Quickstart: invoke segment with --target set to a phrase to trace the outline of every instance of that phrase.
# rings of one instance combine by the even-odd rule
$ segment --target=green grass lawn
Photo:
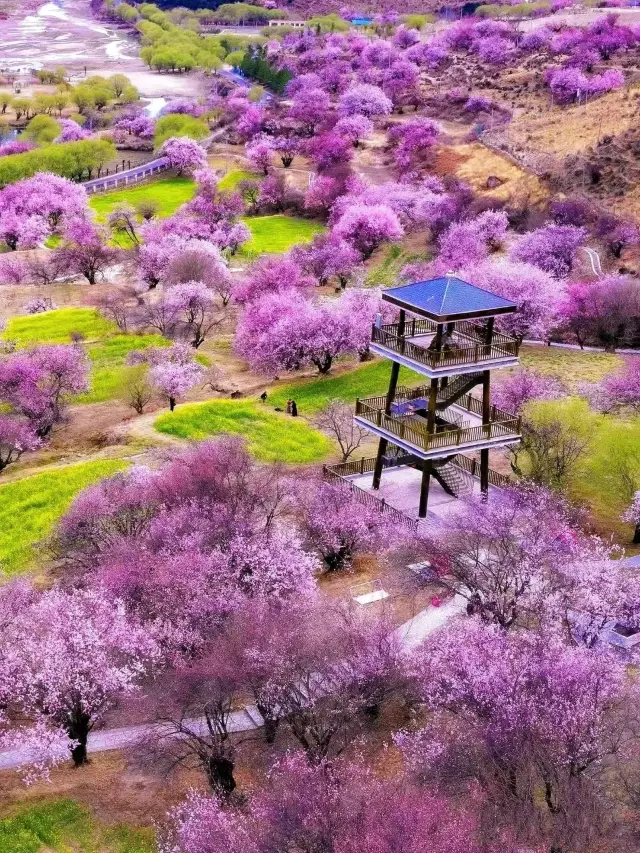
[[[167,217],[171,215],[183,204],[191,199],[195,192],[195,184],[192,179],[184,176],[175,176],[160,179],[144,184],[93,196],[90,200],[90,206],[96,213],[99,219],[104,220],[116,205],[127,202],[135,207],[140,201],[153,200],[158,206],[158,216]]]
[[[104,220],[117,204],[128,203],[135,207],[140,201],[153,200],[158,206],[158,217],[170,217],[179,207],[191,199],[194,195],[196,186],[194,181],[190,178],[185,176],[173,176],[90,197],[90,206],[95,212],[100,220]],[[219,182],[219,189],[225,191],[233,191],[241,180],[257,178],[255,174],[244,170],[236,169],[226,173]]]
[[[51,249],[56,248],[62,244],[62,235],[58,234],[52,234],[46,239],[44,244],[46,248]]]
[[[139,335],[118,333],[117,326],[92,309],[76,308],[65,308],[34,315],[15,317],[10,320],[3,337],[17,342],[19,346],[70,342],[72,333],[81,333],[86,340],[84,346],[91,363],[91,391],[74,399],[75,403],[97,403],[118,397],[126,381],[141,368],[125,365],[129,352],[155,347],[170,346],[170,341],[157,334]],[[208,366],[209,360],[204,354],[196,357]]]
[[[296,419],[270,411],[268,407],[251,401],[214,400],[204,403],[196,403],[179,406],[175,411],[163,414],[155,422],[155,428],[160,432],[185,439],[200,440],[223,433],[244,436],[253,455],[262,461],[279,461],[289,463],[311,463],[321,461],[332,451],[332,444],[324,435],[312,428],[302,419]]]
[[[20,346],[47,344],[69,343],[73,333],[81,334],[87,341],[94,341],[105,337],[110,334],[117,332],[117,326],[94,309],[86,308],[63,308],[32,315],[17,316],[10,319],[2,336],[6,340],[13,340]]]
[[[325,408],[331,399],[340,399],[351,404],[358,398],[387,393],[391,369],[390,362],[376,359],[336,376],[320,376],[314,379],[297,381],[278,388],[270,394],[267,401],[270,405],[284,408],[289,397],[296,400],[300,414],[304,416],[311,415]],[[414,385],[423,384],[428,380],[403,366],[400,371],[399,384]]]
[[[241,249],[241,254],[251,256],[263,253],[282,253],[287,251],[294,245],[311,241],[315,234],[325,231],[324,227],[315,221],[282,215],[243,217],[243,220],[252,232],[252,239]]]
[[[120,460],[97,460],[88,462],[67,466],[26,477],[0,486],[0,568],[11,577],[29,568],[35,555],[34,546],[45,538],[79,492],[85,487],[126,467],[127,462]]]
[[[90,204],[100,220],[104,221],[113,208],[120,203],[127,202],[134,206],[142,200],[152,199],[159,205],[158,216],[163,217],[172,215],[180,206],[193,197],[195,190],[195,184],[191,179],[184,177],[174,177],[157,180],[150,183],[95,196],[90,199]],[[242,250],[243,255],[251,257],[265,252],[274,253],[285,252],[297,243],[309,242],[315,234],[325,230],[319,223],[310,220],[282,215],[244,217],[243,219],[252,232],[252,239]],[[229,171],[220,181],[219,186],[222,191],[233,191],[241,180],[255,178],[256,175],[248,171],[238,169]],[[126,248],[126,239],[120,238],[120,244]]]
[[[553,376],[569,385],[582,382],[596,382],[600,380],[608,373],[622,366],[623,362],[622,358],[615,354],[587,352],[540,346],[523,346],[520,350],[520,359],[522,366]]]
[[[367,273],[366,282],[368,286],[388,288],[397,285],[401,270],[408,264],[428,261],[430,256],[428,252],[420,254],[407,250],[400,244],[394,244],[381,251],[381,257],[377,256]]]
[[[625,547],[630,547],[633,533],[632,525],[621,521],[620,515],[630,502],[631,495],[625,495],[625,472],[635,479],[636,488],[640,483],[640,417],[624,418],[599,415],[591,446],[583,462],[579,465],[575,478],[570,487],[570,495],[573,499],[585,502],[590,508],[597,522],[600,532],[606,535],[612,533],[618,542]]]
[[[572,458],[571,448],[564,437],[570,437],[583,451],[569,464],[562,485],[571,501],[589,508],[595,529],[609,541],[610,537],[625,547],[631,546],[632,525],[620,521],[620,515],[631,502],[634,492],[640,485],[640,416],[620,416],[606,415],[593,411],[586,400],[576,395],[568,395],[559,400],[533,402],[526,407],[525,416],[540,428],[559,427],[557,448],[552,449],[553,459],[570,450],[568,458]],[[525,475],[530,471],[526,454],[522,452],[518,461]]]
[[[153,830],[135,828],[125,825],[106,827],[100,824],[85,807],[71,800],[61,799],[43,801],[32,805],[22,806],[7,817],[0,819],[0,853],[140,853],[151,853],[156,849]]]
[[[243,180],[259,180],[260,176],[253,172],[237,169],[228,172],[222,177],[218,184],[218,188],[222,191],[229,192],[235,190],[238,184]]]
[[[140,371],[140,366],[127,366],[126,360],[129,353],[133,351],[145,350],[151,347],[170,346],[170,341],[158,334],[141,335],[119,334],[87,347],[87,353],[91,362],[91,391],[78,397],[73,401],[79,403],[91,403],[102,402],[118,396],[128,379]]]

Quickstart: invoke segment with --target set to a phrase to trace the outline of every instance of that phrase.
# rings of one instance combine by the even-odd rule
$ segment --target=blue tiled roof
[[[396,304],[402,303],[408,310],[423,314],[436,319],[440,318],[444,319],[466,315],[483,316],[513,312],[518,309],[515,303],[453,276],[446,276],[383,290],[383,298]]]

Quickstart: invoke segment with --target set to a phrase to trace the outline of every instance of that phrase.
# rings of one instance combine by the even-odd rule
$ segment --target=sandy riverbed
[[[0,70],[26,74],[29,70],[63,65],[74,74],[84,73],[108,75],[118,72],[126,74],[144,98],[156,98],[198,94],[206,88],[199,75],[170,75],[151,72],[138,57],[138,44],[130,34],[117,26],[96,20],[91,14],[88,0],[51,0],[36,7],[31,14],[11,18],[0,22]]]
[[[85,64],[93,65],[97,62],[108,62],[116,65],[129,56],[134,57],[138,48],[130,36],[92,19],[87,0],[56,0],[43,4],[31,14],[3,21],[0,31],[0,68],[21,71],[59,64],[75,67]]]

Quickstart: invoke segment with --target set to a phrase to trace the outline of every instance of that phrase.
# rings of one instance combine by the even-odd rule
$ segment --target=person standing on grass
[[[298,412],[297,405],[294,399],[291,402],[291,414],[294,418],[298,416]]]
[[[286,413],[289,415],[293,414],[292,413],[292,400],[288,398],[286,405]]]

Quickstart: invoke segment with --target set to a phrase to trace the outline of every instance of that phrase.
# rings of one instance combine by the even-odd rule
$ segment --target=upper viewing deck
[[[511,367],[518,363],[519,342],[512,337],[494,332],[490,343],[486,343],[485,330],[481,325],[466,321],[457,322],[453,330],[442,335],[441,349],[436,348],[437,324],[430,320],[413,318],[402,323],[386,324],[373,327],[371,351],[399,362],[419,372],[430,376],[447,375],[474,371],[481,364],[486,368]]]
[[[511,367],[517,364],[519,344],[516,339],[494,331],[494,317],[517,311],[514,303],[451,275],[384,290],[382,299],[401,308],[400,321],[390,324],[375,323],[372,332],[372,351],[432,378],[448,375],[472,372],[480,365],[485,369]],[[406,312],[414,314],[407,319]]]

